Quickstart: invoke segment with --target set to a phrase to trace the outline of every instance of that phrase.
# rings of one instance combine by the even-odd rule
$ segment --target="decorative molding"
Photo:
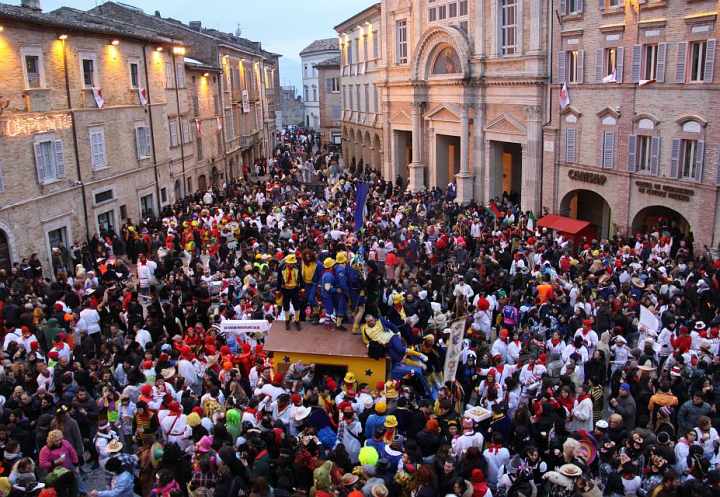
[[[569,30],[561,31],[560,34],[561,37],[579,36],[583,36],[584,30],[582,29],[571,29],[573,30]]]
[[[514,117],[506,113],[503,113],[492,120],[485,126],[485,131],[494,133],[527,136],[527,130],[526,126]]]
[[[456,51],[462,70],[460,74],[462,78],[468,78],[470,75],[469,61],[471,53],[468,42],[463,32],[453,26],[434,26],[424,33],[415,47],[410,74],[410,79],[414,82],[427,80],[430,72],[429,63],[433,60],[438,47],[444,45],[449,45]]]
[[[621,115],[622,114],[618,111],[609,107],[606,107],[600,111],[596,114],[599,118],[602,118],[607,116],[611,116],[616,119],[619,119]]]
[[[428,113],[425,117],[426,120],[438,121],[447,122],[453,122],[457,123],[461,121],[457,111],[450,109],[448,105],[441,104]]]
[[[664,28],[667,23],[667,19],[663,18],[657,18],[659,19],[654,19],[642,20],[638,23],[641,29],[652,28]]]
[[[704,127],[708,126],[708,121],[697,115],[685,115],[676,120],[677,124],[682,126],[684,124],[689,121],[695,121],[699,123]]]
[[[689,24],[695,23],[708,22],[712,22],[716,21],[717,16],[717,12],[704,12],[706,13],[701,13],[689,15],[684,17],[685,22]]]
[[[393,123],[411,124],[412,121],[410,116],[403,110],[401,110],[391,115],[390,122]]]
[[[624,23],[620,23],[618,24],[614,24],[604,25],[599,27],[599,31],[603,33],[611,33],[624,32],[625,28],[625,24]]]

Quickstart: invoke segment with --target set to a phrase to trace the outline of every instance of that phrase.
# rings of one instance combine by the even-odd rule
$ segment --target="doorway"
[[[657,230],[661,236],[670,236],[674,238],[683,238],[691,232],[690,225],[683,215],[673,209],[663,206],[650,206],[640,210],[635,216],[632,225],[632,229],[634,233],[650,233]]]
[[[491,161],[492,179],[491,191],[492,197],[506,196],[514,203],[519,203],[522,193],[522,145],[518,143],[491,141]]]
[[[412,132],[401,130],[393,130],[394,150],[394,156],[393,160],[394,164],[393,169],[395,177],[390,178],[393,182],[399,176],[406,180],[409,178],[409,164],[413,161],[412,152]]]
[[[448,184],[454,181],[455,175],[459,173],[460,169],[460,137],[448,135],[436,134],[436,161],[435,165],[436,175],[436,186],[443,189],[447,188]]]
[[[596,233],[602,238],[608,238],[610,234],[611,209],[609,204],[602,196],[595,192],[587,190],[580,189],[572,191],[565,195],[560,206],[560,214],[572,218],[587,221],[593,224]]]
[[[12,264],[11,262],[10,249],[7,235],[5,231],[0,230],[0,269],[4,269],[9,270]]]
[[[207,183],[206,176],[201,174],[198,178],[198,188],[200,192],[203,192],[207,190]]]

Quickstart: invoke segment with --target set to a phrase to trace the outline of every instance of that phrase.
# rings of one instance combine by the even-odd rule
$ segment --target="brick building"
[[[201,21],[192,21],[187,25],[175,19],[162,17],[157,10],[154,15],[148,15],[141,10],[121,3],[107,2],[89,11],[106,17],[155,30],[182,40],[189,47],[188,56],[202,63],[222,68],[222,76],[219,80],[220,94],[214,109],[221,115],[221,125],[223,129],[223,153],[216,158],[216,179],[235,178],[242,174],[243,165],[251,166],[255,160],[266,157],[274,147],[275,112],[278,108],[280,94],[279,55],[263,50],[261,44],[235,35],[203,27]]]
[[[382,46],[384,35],[383,25],[381,21],[381,3],[376,3],[334,27],[339,36],[342,59],[341,89],[343,96],[343,154],[347,164],[362,164],[376,170],[381,170],[383,166],[383,128],[382,109],[379,86],[385,77]]]
[[[554,2],[560,19],[552,15],[554,39],[551,120],[544,133],[543,205],[551,211],[590,221],[595,224],[602,236],[644,230],[660,216],[674,220],[681,231],[692,231],[698,248],[717,245],[720,226],[718,211],[718,185],[720,181],[720,71],[715,70],[718,0],[681,1],[647,0],[643,2],[583,2],[566,0]],[[567,84],[570,103],[560,112],[559,89],[562,82]]]
[[[342,103],[340,89],[340,57],[336,56],[314,65],[318,71],[319,99],[319,116],[321,145],[331,145],[341,146],[341,109]]]
[[[277,55],[259,52],[270,64],[253,63],[257,92],[247,99],[251,108],[250,127],[235,126],[237,130],[253,129],[252,133],[225,141],[221,114],[223,77],[220,64],[188,57],[196,50],[175,32],[121,18],[63,8],[48,13],[41,11],[37,1],[23,0],[23,6],[0,5],[0,204],[0,267],[7,267],[36,251],[46,269],[51,267],[53,248],[66,255],[72,245],[108,231],[119,233],[121,224],[159,214],[162,208],[185,195],[229,177],[233,159],[238,173],[243,143],[260,155],[273,144],[267,123],[274,122],[273,91],[278,82]],[[213,37],[215,47],[222,44]]]
[[[304,107],[301,96],[296,95],[296,88],[293,86],[283,86],[281,89],[280,106],[281,112],[281,126],[285,127],[291,125],[302,126],[304,121]]]

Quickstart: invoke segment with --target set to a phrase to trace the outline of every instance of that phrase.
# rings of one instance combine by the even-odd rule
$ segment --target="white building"
[[[332,57],[340,55],[338,38],[329,38],[314,41],[308,46],[300,52],[303,74],[303,100],[305,108],[305,126],[317,130],[320,126],[320,112],[319,93],[318,72],[315,65],[325,61]]]

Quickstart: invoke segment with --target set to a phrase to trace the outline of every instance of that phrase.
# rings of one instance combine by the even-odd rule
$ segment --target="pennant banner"
[[[147,90],[144,88],[138,88],[137,93],[138,91],[138,96],[140,104],[144,106],[146,106],[148,102],[147,95]]]
[[[97,88],[93,87],[92,90],[93,96],[95,101],[98,108],[103,108],[104,104],[104,99],[103,97],[101,88]]]
[[[464,335],[465,319],[463,318],[453,322],[450,327],[450,333],[447,339],[447,348],[443,372],[443,382],[454,381],[459,363],[460,355],[462,351],[462,344]]]

